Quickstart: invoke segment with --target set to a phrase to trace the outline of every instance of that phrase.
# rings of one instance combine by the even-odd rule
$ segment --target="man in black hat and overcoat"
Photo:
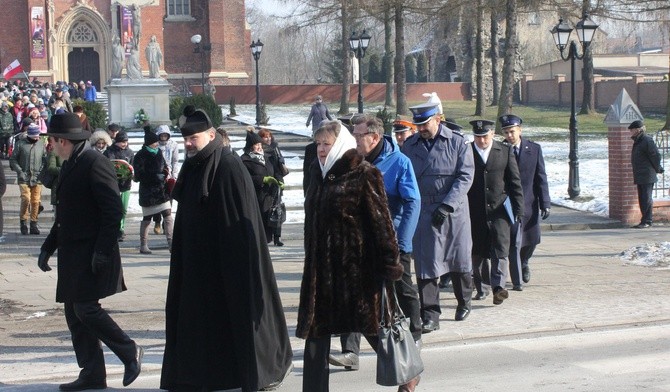
[[[263,228],[263,222],[251,177],[239,157],[226,146],[205,112],[188,105],[179,121],[187,157],[171,195],[179,204],[175,220],[166,305],[166,341],[160,387],[169,390],[224,390],[240,388],[243,392],[275,389],[292,369],[292,354],[287,327]]]
[[[483,299],[487,294],[489,285],[493,290],[493,303],[498,305],[508,298],[508,293],[505,287],[508,274],[508,257],[510,241],[510,228],[513,223],[522,220],[524,213],[524,201],[518,168],[510,146],[494,140],[495,123],[487,120],[475,120],[470,122],[473,128],[474,140],[472,144],[475,166],[474,181],[468,193],[473,244],[472,253],[474,282],[477,293],[476,299]],[[489,258],[491,261],[490,268],[487,262]]]
[[[90,132],[83,130],[78,116],[72,113],[53,115],[47,135],[55,153],[64,160],[56,187],[58,203],[56,207],[55,221],[42,246],[37,265],[44,272],[52,270],[48,264],[50,256],[58,249],[58,275],[56,301],[64,303],[64,310],[78,364],[81,370],[78,378],[73,382],[59,385],[61,391],[75,391],[106,388],[106,373],[104,357],[100,340],[126,365],[122,385],[127,386],[135,380],[140,373],[143,350],[121,329],[100,305],[99,300],[125,290],[120,254],[117,239],[118,229],[123,210],[114,168],[108,159],[91,148],[88,142]]]

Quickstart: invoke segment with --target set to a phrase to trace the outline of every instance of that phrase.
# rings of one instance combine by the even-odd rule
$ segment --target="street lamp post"
[[[576,28],[577,35],[582,47],[582,55],[578,54],[576,41],[569,39],[573,28],[561,18],[559,22],[551,31],[554,41],[561,54],[561,58],[565,61],[571,60],[571,114],[569,127],[570,133],[569,174],[568,195],[572,200],[580,195],[579,174],[578,147],[578,132],[576,112],[576,60],[581,60],[590,44],[597,29],[599,26],[589,19],[587,14],[584,12],[582,19],[577,23]],[[569,48],[567,56],[564,56],[564,51],[567,45],[569,41]]]
[[[205,68],[204,60],[205,52],[211,51],[211,44],[201,44],[202,39],[201,35],[197,34],[191,37],[191,41],[195,46],[194,53],[200,53],[201,63],[201,73],[202,93],[205,94],[205,78],[204,74]]]
[[[357,36],[355,30],[352,34],[349,41],[351,50],[354,54],[357,59],[359,72],[358,79],[359,84],[358,89],[358,113],[363,113],[362,79],[363,81],[362,75],[361,60],[365,55],[366,50],[368,46],[371,37],[367,34],[365,28],[359,37]]]
[[[261,120],[260,101],[259,76],[259,71],[258,62],[264,45],[259,38],[256,42],[252,42],[250,46],[253,57],[255,61],[256,85],[256,125],[260,125]]]

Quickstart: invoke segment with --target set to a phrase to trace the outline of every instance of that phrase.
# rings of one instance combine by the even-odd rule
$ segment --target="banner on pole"
[[[18,60],[19,59],[15,60],[11,63],[4,69],[3,74],[4,79],[8,80],[15,76],[17,74],[24,71],[23,70],[23,69]]]
[[[30,28],[31,35],[31,58],[45,58],[45,30],[44,7],[31,7],[31,30]]]

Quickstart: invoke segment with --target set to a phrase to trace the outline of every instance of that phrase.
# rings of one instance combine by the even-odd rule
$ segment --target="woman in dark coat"
[[[399,279],[404,271],[398,260],[398,247],[380,171],[369,163],[357,152],[355,139],[337,120],[323,124],[315,133],[318,159],[310,171],[312,177],[305,203],[305,263],[301,287],[296,336],[306,339],[304,367],[303,391],[317,392],[328,391],[328,359],[331,335],[349,332],[362,332],[375,350],[380,317],[380,301],[382,281]]]
[[[280,195],[281,189],[283,182],[279,180],[269,156],[263,150],[263,143],[261,137],[252,131],[247,133],[246,142],[244,153],[241,157],[243,163],[249,172],[253,182],[263,220],[264,229],[267,242],[272,241],[274,228],[270,226],[270,214],[276,198]]]
[[[168,245],[171,249],[172,241],[173,221],[171,213],[170,199],[166,187],[166,176],[168,168],[161,151],[158,147],[159,138],[151,129],[145,130],[144,143],[141,149],[133,158],[133,162],[135,181],[139,181],[139,203],[142,208],[143,219],[140,226],[140,253],[151,254],[147,241],[153,215],[160,214],[164,217],[164,230]]]
[[[266,156],[273,168],[274,172],[274,176],[280,184],[284,184],[284,175],[289,173],[284,173],[285,161],[277,142],[275,141],[271,131],[263,128],[259,130],[258,134],[261,138],[263,143],[262,146]],[[277,197],[273,198],[273,204],[272,208],[278,208],[281,213],[281,219],[277,220],[270,220],[270,226],[272,226],[274,245],[279,246],[283,246],[284,245],[281,239],[281,227],[286,217],[286,211],[285,206],[282,202],[283,188],[282,186]]]

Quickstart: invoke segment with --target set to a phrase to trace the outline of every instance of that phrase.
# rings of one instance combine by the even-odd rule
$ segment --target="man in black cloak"
[[[160,387],[172,391],[205,391],[241,388],[243,392],[276,389],[292,369],[292,353],[286,323],[264,232],[262,219],[250,176],[240,159],[222,140],[204,111],[188,105],[179,121],[187,156],[172,194],[178,205],[175,222],[166,305],[166,341]]]

